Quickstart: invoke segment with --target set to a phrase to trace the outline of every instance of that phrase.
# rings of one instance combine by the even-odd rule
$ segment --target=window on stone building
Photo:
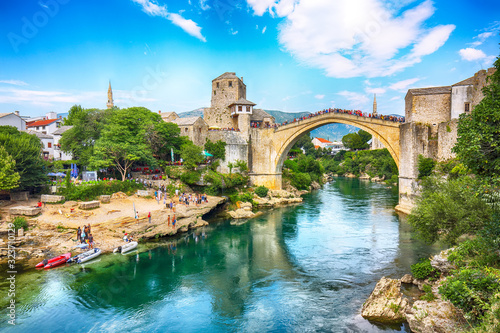
[[[51,148],[52,147],[52,143],[49,142],[48,144],[48,148]]]
[[[199,127],[199,133],[203,132],[202,131],[201,127],[200,129]]]
[[[219,88],[219,82],[217,82],[216,85],[217,88]]]
[[[248,106],[246,106],[246,112],[250,112],[250,107]]]
[[[234,82],[230,81],[229,82],[229,87],[232,87],[232,83]]]
[[[214,89],[213,94],[216,95],[216,91]]]
[[[242,106],[238,106],[238,111],[242,112],[240,111],[242,111]]]
[[[186,132],[188,132],[188,128],[186,126],[185,131]]]
[[[465,112],[470,112],[470,103],[468,102],[466,102],[464,106]]]

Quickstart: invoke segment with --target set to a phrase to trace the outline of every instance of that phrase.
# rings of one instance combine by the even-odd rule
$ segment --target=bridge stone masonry
[[[258,129],[251,129],[250,133],[249,162],[251,169],[250,177],[253,184],[258,185],[262,185],[272,189],[281,189],[282,183],[282,167],[289,151],[301,135],[314,129],[332,123],[340,123],[354,126],[364,130],[380,141],[389,151],[399,168],[400,154],[400,123],[392,121],[354,115],[346,113],[326,112],[325,113],[308,118],[289,123],[276,128]]]

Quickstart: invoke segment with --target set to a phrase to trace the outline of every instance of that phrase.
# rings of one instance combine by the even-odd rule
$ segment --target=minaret
[[[377,107],[376,94],[374,94],[373,109],[372,115],[375,116],[377,116]]]
[[[113,97],[112,90],[110,82],[109,81],[108,95],[107,108],[110,109],[114,107],[113,101]]]

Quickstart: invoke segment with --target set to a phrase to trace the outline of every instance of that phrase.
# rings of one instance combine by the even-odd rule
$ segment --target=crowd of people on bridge
[[[336,108],[328,108],[308,115],[296,118],[290,121],[286,121],[280,124],[278,123],[261,125],[261,123],[257,122],[253,122],[250,126],[257,128],[277,128],[288,124],[297,122],[311,118],[321,115],[329,113],[341,113],[345,114],[354,115],[360,117],[372,118],[377,119],[389,121],[403,123],[405,122],[405,116],[391,116],[387,115],[375,114],[363,112],[359,110],[348,110]]]

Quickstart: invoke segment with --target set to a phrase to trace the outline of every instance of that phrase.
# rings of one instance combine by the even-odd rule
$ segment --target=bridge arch
[[[361,121],[359,122],[355,122],[350,120],[331,118],[326,119],[323,119],[310,123],[295,131],[283,142],[277,153],[277,160],[275,164],[275,170],[277,173],[281,173],[283,164],[290,150],[293,146],[303,134],[328,124],[339,123],[353,126],[363,130],[369,133],[380,141],[388,150],[399,169],[399,141],[397,147],[393,147],[390,142],[385,138],[384,134],[379,132],[379,129],[368,125]]]
[[[357,127],[366,131],[379,140],[388,150],[399,169],[400,143],[400,123],[392,121],[359,116],[346,113],[327,112],[322,114],[299,120],[276,128],[257,129],[251,129],[251,145],[250,149],[251,163],[251,182],[255,185],[262,185],[272,189],[281,189],[282,185],[282,167],[288,153],[291,148],[302,134],[324,125],[332,123],[340,123]]]

